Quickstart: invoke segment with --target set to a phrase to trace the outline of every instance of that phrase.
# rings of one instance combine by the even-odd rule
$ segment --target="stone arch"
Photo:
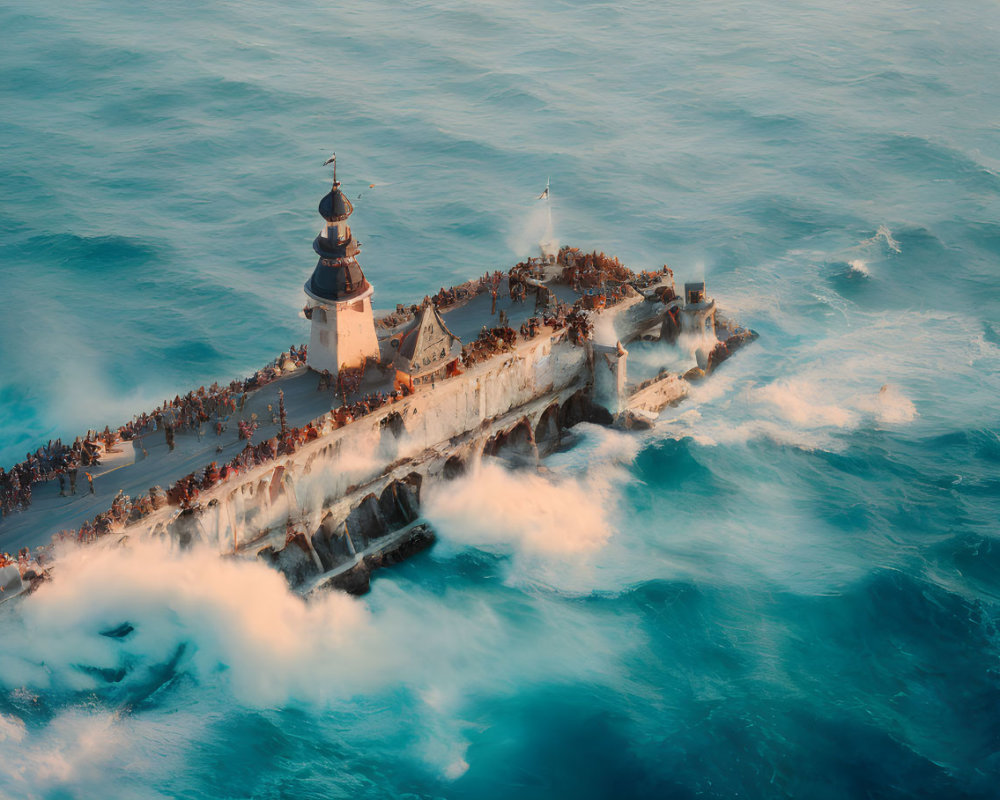
[[[501,445],[504,436],[504,432],[497,432],[485,441],[481,452],[484,457],[496,455]]]
[[[610,412],[606,409],[593,403],[585,389],[580,389],[568,398],[559,410],[559,428],[564,429],[570,428],[581,422],[590,422],[603,425],[612,425],[614,420]]]
[[[535,441],[540,453],[548,453],[555,449],[559,442],[560,434],[559,415],[560,409],[557,402],[553,402],[543,411],[535,428]]]
[[[537,463],[538,451],[535,440],[534,430],[529,419],[524,417],[508,431],[498,433],[488,439],[483,448],[483,455],[499,457],[516,466],[520,466]]]
[[[467,467],[466,463],[458,455],[452,455],[446,461],[443,468],[443,474],[445,479],[450,480],[457,478],[465,474]]]

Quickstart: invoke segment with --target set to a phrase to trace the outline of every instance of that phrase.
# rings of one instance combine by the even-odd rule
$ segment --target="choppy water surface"
[[[535,197],[551,174],[557,235],[565,242],[615,252],[636,269],[670,263],[680,280],[703,275],[720,304],[762,336],[643,438],[582,426],[545,475],[511,474],[492,466],[428,500],[443,541],[432,551],[379,577],[363,602],[336,596],[305,606],[264,567],[154,549],[78,558],[29,603],[0,617],[0,797],[995,797],[999,744],[1000,460],[1000,148],[997,141],[999,11],[994,4],[680,3],[366,3],[341,10],[314,3],[33,4],[7,1],[0,8],[0,363],[0,451],[6,464],[41,440],[115,422],[197,383],[243,374],[306,335],[300,309],[330,149],[357,206],[353,223],[380,306],[406,301],[531,252],[540,232]],[[100,635],[127,620],[136,629],[122,640]]]

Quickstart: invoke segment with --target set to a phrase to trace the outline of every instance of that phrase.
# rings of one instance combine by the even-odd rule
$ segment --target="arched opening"
[[[464,461],[458,455],[452,455],[446,461],[443,470],[444,477],[448,480],[453,480],[465,474],[467,467]]]
[[[540,451],[547,453],[555,449],[558,445],[560,436],[559,415],[559,408],[558,403],[552,403],[543,412],[535,429],[535,441]]]

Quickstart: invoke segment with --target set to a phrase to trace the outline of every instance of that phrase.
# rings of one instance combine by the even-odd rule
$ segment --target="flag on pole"
[[[326,166],[332,163],[335,163],[336,159],[336,157],[335,152],[333,155],[324,162],[323,166]]]
[[[538,200],[548,199],[549,195],[549,180],[547,179],[546,187],[542,194],[538,196]]]

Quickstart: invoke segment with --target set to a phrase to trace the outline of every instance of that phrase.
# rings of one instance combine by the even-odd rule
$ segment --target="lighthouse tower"
[[[356,258],[361,246],[354,240],[347,221],[354,209],[336,179],[335,160],[332,190],[320,200],[319,212],[325,221],[324,227],[312,245],[320,259],[304,288],[307,298],[306,314],[311,320],[311,333],[308,351],[308,365],[318,371],[328,370],[335,376],[343,367],[360,367],[368,356],[379,357],[379,347],[375,331],[371,300],[373,289],[366,279]]]

